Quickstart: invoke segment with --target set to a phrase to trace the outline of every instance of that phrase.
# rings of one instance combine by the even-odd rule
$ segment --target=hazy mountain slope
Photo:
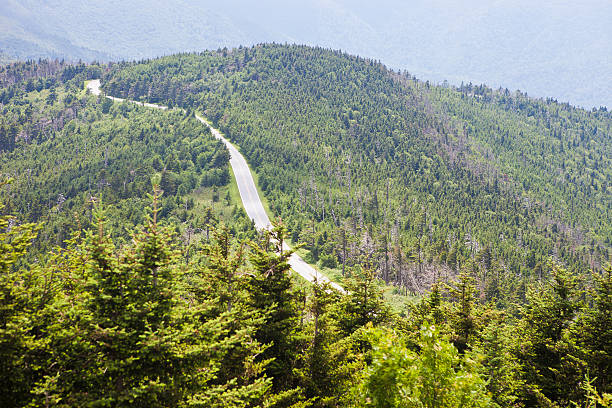
[[[89,48],[94,44],[80,45],[73,43],[67,30],[70,31],[69,27],[78,27],[80,22],[67,20],[60,17],[47,16],[45,9],[49,7],[45,3],[24,1],[7,0],[0,3],[0,52],[6,55],[18,59],[61,58],[90,60],[99,59],[109,59],[109,54],[102,50],[93,50]]]
[[[20,58],[46,55],[90,59],[94,58],[135,59],[179,52],[228,47],[274,41],[318,45],[378,59],[396,69],[405,69],[425,80],[482,83],[526,91],[531,95],[552,97],[587,107],[605,105],[612,106],[612,84],[606,79],[612,77],[612,4],[604,0],[590,0],[578,3],[554,0],[540,2],[500,0],[495,2],[476,0],[458,2],[447,0],[405,2],[394,0],[383,0],[378,2],[338,0],[318,0],[310,2],[291,2],[268,0],[258,2],[197,0],[193,1],[180,0],[171,2],[135,0],[124,2],[113,0],[108,2],[63,0],[49,2],[34,0],[19,2],[9,0],[0,5],[0,50]]]
[[[612,87],[602,79],[610,75],[612,51],[612,31],[608,22],[612,20],[612,6],[609,2],[595,1],[576,3],[553,1],[536,2],[514,1],[481,2],[471,1],[453,3],[446,1],[421,1],[404,3],[405,8],[385,14],[387,24],[379,23],[385,33],[385,40],[392,48],[385,51],[390,55],[383,60],[393,66],[403,66],[419,76],[440,81],[447,79],[455,83],[469,81],[522,90],[537,96],[552,96],[561,100],[586,105],[611,104]],[[403,25],[416,28],[400,30],[393,28]],[[363,14],[366,19],[375,13]],[[395,9],[382,6],[381,10]]]
[[[50,3],[36,0],[21,2],[10,0],[0,9],[2,15],[10,24],[3,25],[0,32],[3,48],[5,41],[10,45],[13,37],[32,43],[31,49],[25,49],[18,54],[19,57],[37,56],[34,49],[48,49],[49,56],[56,56],[59,50],[67,57],[93,59],[87,49],[99,50],[97,58],[108,59],[130,59],[156,56],[184,50],[199,50],[207,48],[217,48],[218,44],[225,42],[235,43],[248,42],[248,38],[240,34],[240,30],[232,25],[231,21],[212,13],[201,5],[186,1],[173,2],[136,0],[131,2],[111,1],[105,2],[89,1],[77,2],[62,0]],[[63,41],[64,48],[60,48],[56,43],[48,39],[49,37]]]

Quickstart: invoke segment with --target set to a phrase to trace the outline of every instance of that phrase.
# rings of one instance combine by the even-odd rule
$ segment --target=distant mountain
[[[478,0],[414,0],[410,1],[318,0],[307,2],[268,0],[253,2],[230,0],[219,2],[208,0],[180,0],[169,2],[158,0],[104,1],[44,0],[4,0],[0,6],[0,52],[21,59],[45,56],[90,60],[140,59],[186,51],[197,51],[274,41],[318,45],[378,59],[394,69],[405,69],[425,80],[440,82],[446,79],[455,84],[472,82],[523,90],[534,96],[549,96],[581,106],[612,106],[612,25],[612,3],[605,0],[591,0],[572,2],[561,0],[527,1],[501,0],[493,2]]]

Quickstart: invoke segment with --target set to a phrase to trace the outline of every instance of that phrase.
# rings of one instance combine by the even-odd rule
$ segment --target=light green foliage
[[[575,407],[596,408],[598,407],[603,408],[607,408],[612,406],[612,394],[607,393],[599,394],[592,384],[593,382],[587,375],[581,387],[585,392],[586,397],[583,404],[572,402]]]
[[[481,367],[477,360],[478,356],[470,354],[461,356],[455,347],[433,325],[421,327],[418,345],[418,352],[407,347],[403,338],[390,330],[376,329],[370,328],[367,332],[366,338],[372,343],[372,349],[369,355],[371,362],[363,374],[359,384],[354,390],[356,398],[353,407],[425,407],[429,408],[442,407],[489,407],[494,406],[486,389],[486,382],[480,373]]]

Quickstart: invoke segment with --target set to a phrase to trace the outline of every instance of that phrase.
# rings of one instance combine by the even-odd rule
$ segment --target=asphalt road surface
[[[210,129],[214,137],[222,141],[230,152],[230,163],[237,183],[243,206],[247,214],[254,222],[257,229],[270,229],[271,223],[260,198],[250,169],[244,157],[232,143],[224,137],[222,133],[216,129],[204,118],[196,114],[196,118]],[[336,283],[332,282],[318,271],[306,262],[298,255],[294,253],[289,260],[292,269],[308,281],[313,282],[330,283],[332,287],[342,292],[345,290]],[[101,95],[100,86],[100,80],[92,80],[87,83],[87,87],[93,95]],[[148,107],[165,110],[168,107],[160,105],[133,101],[128,101],[133,103]],[[106,96],[108,98],[118,102],[123,102],[125,99]],[[282,247],[286,250],[291,249],[285,242]]]

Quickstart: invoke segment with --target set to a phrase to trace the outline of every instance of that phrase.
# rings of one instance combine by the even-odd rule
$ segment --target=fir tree
[[[274,379],[275,391],[293,388],[293,378],[292,371],[295,361],[294,347],[299,315],[295,301],[289,272],[290,268],[288,261],[293,252],[282,248],[286,238],[286,228],[281,224],[275,222],[271,231],[265,231],[264,243],[260,245],[251,243],[250,261],[253,266],[253,272],[246,277],[246,282],[248,294],[248,304],[253,308],[265,313],[265,319],[257,331],[256,337],[259,342],[270,346],[262,355],[262,359],[273,359],[266,370],[267,374]]]

